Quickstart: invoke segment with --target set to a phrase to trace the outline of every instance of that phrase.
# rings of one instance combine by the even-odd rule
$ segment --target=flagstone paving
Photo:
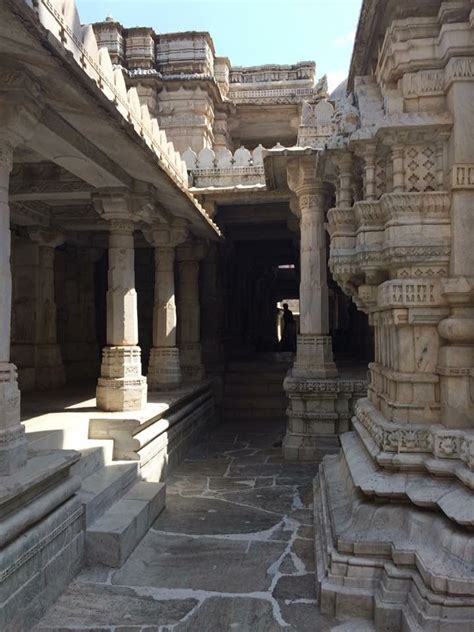
[[[270,632],[284,630],[299,632],[341,630],[365,632],[373,628],[368,624],[355,621],[348,624],[320,614],[315,598],[314,559],[312,513],[312,481],[317,471],[317,464],[284,463],[279,446],[284,428],[276,423],[240,424],[227,423],[220,426],[202,443],[193,449],[184,463],[167,480],[167,507],[121,569],[89,568],[82,572],[37,626],[38,631],[92,630],[100,632]]]

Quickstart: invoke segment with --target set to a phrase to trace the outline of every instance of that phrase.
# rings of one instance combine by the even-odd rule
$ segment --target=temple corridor
[[[313,480],[318,468],[317,463],[290,463],[282,459],[280,444],[285,428],[284,423],[260,419],[247,423],[229,421],[222,423],[189,452],[187,459],[167,478],[167,501],[166,508],[120,570],[99,566],[84,569],[37,625],[35,632],[78,630],[103,630],[153,632],[220,632],[227,630],[242,632],[310,631],[369,632],[372,624],[351,619],[348,624],[319,613],[315,597],[313,510]]]

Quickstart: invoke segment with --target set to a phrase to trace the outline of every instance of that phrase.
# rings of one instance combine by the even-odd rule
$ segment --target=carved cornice
[[[356,394],[366,393],[367,389],[367,380],[355,379],[318,379],[298,378],[289,376],[284,379],[284,391],[290,394],[305,393],[339,393]]]
[[[449,61],[446,67],[446,83],[448,84],[457,80],[470,80],[474,79],[474,57],[467,57],[452,57]]]

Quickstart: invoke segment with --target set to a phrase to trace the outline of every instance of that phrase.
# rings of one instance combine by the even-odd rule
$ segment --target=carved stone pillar
[[[206,249],[203,243],[189,242],[177,248],[179,289],[178,318],[179,344],[181,361],[181,367],[184,379],[191,381],[199,381],[204,378],[205,371],[202,361],[200,331],[200,307],[199,284],[199,270],[200,262],[206,254]]]
[[[176,345],[177,321],[175,298],[175,260],[176,246],[184,241],[187,235],[186,227],[180,225],[173,227],[157,227],[152,230],[150,240],[155,247],[155,291],[153,321],[153,346],[151,350],[148,372],[148,384],[150,389],[166,389],[178,386],[182,381],[179,350]]]
[[[209,246],[209,250],[201,265],[202,275],[202,282],[205,289],[201,302],[202,306],[202,342],[203,362],[208,370],[214,372],[220,372],[222,369],[223,358],[222,339],[223,319],[222,298],[222,289],[220,286],[220,269],[219,265],[221,260],[217,244],[213,243]]]
[[[100,409],[110,411],[139,410],[145,407],[147,399],[147,379],[142,376],[141,351],[138,345],[138,326],[137,299],[135,287],[134,256],[134,226],[128,206],[128,200],[124,194],[112,194],[99,197],[103,210],[103,217],[109,221],[108,280],[107,303],[107,346],[103,349],[101,371],[97,387],[97,405]]]
[[[300,216],[300,253],[301,280],[300,289],[300,333],[298,340],[296,362],[284,381],[284,388],[289,399],[287,432],[283,444],[283,455],[290,460],[319,460],[323,455],[339,450],[339,435],[348,430],[355,396],[364,390],[363,381],[338,375],[337,369],[333,359],[332,340],[329,331],[329,310],[327,276],[325,221],[325,212],[328,205],[328,188],[316,178],[316,156],[305,156],[291,161],[288,166],[288,183],[297,196],[297,204],[292,203],[292,210]],[[343,203],[350,204],[350,172],[341,178],[340,197]]]
[[[6,141],[0,138],[0,476],[7,476],[26,463],[26,441],[24,437],[24,429],[20,422],[20,393],[17,382],[17,371],[15,365],[10,363],[10,342],[12,285],[10,259],[11,238],[10,233],[10,214],[8,200],[9,176],[12,167],[13,147]]]
[[[37,387],[43,389],[56,388],[64,384],[66,380],[65,372],[60,347],[57,342],[57,328],[54,273],[55,248],[63,243],[65,239],[63,235],[59,233],[34,228],[29,230],[30,239],[38,244],[38,259],[36,293],[36,330],[35,353],[35,383]]]
[[[15,147],[30,137],[37,123],[41,106],[38,86],[23,74],[2,69],[0,80],[0,477],[12,474],[26,463],[27,458],[26,443],[24,436],[24,429],[20,422],[20,393],[18,387],[16,366],[10,362],[12,290],[11,264],[10,260],[11,246],[9,197],[9,181],[13,163],[13,152]]]
[[[96,379],[100,366],[96,321],[95,272],[95,265],[104,254],[104,249],[100,248],[78,247],[70,245],[57,255],[62,282],[56,296],[58,315],[57,325],[58,329],[58,342],[60,346],[68,382],[76,382],[91,379]]]
[[[312,377],[325,378],[337,376],[337,370],[333,360],[332,341],[329,330],[328,295],[326,249],[326,237],[324,225],[328,191],[325,185],[316,181],[312,176],[314,169],[314,158],[289,167],[289,185],[297,194],[300,217],[300,263],[301,271],[300,294],[300,333],[297,344],[297,357],[292,373],[294,377]]]

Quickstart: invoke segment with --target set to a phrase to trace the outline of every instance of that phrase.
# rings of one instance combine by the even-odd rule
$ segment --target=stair
[[[87,527],[104,514],[104,512],[116,502],[120,500],[127,491],[136,483],[138,475],[138,462],[116,461],[106,466],[102,467],[83,480],[79,495],[84,505],[85,517],[85,521]]]
[[[75,417],[64,415],[60,418],[49,419],[45,414],[41,424],[31,422],[27,427],[27,438],[30,450],[67,449],[75,449],[81,453],[81,458],[71,469],[71,474],[80,478],[82,483],[78,495],[83,504],[84,512],[86,552],[86,562],[91,565],[103,564],[107,566],[117,567],[122,565],[164,508],[166,487],[163,483],[147,482],[140,479],[139,462],[131,460],[113,460],[114,440],[109,438],[99,439],[89,439],[89,416]]]
[[[239,420],[246,421],[270,420],[281,421],[286,419],[287,398],[283,389],[283,382],[289,366],[289,362],[280,362],[263,361],[256,359],[255,361],[243,360],[229,363],[225,377],[223,410],[224,418],[229,421]]]
[[[86,548],[87,562],[92,565],[99,564],[116,568],[121,567],[143,537],[164,508],[165,502],[165,485],[161,483],[155,483],[140,481],[135,484],[99,518],[86,529]]]

